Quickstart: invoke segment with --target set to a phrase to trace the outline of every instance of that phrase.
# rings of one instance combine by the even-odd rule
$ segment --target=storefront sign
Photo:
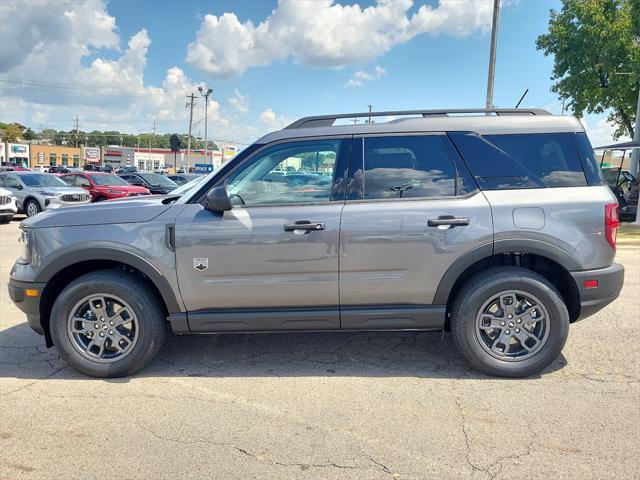
[[[45,156],[44,152],[39,152],[38,155],[38,163],[40,164],[44,164],[45,160]]]
[[[91,162],[96,163],[100,161],[100,149],[97,147],[84,147],[84,158],[86,162]]]

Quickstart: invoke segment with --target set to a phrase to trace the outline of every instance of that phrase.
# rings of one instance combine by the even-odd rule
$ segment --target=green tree
[[[618,125],[615,134],[616,138],[624,134],[633,136],[633,125],[640,86],[640,46],[638,28],[638,0],[563,0],[562,11],[551,10],[548,33],[538,37],[536,44],[537,48],[554,57],[553,80],[557,81],[551,89],[563,99],[568,100],[568,106],[576,116],[582,116],[583,112],[600,113],[611,110],[608,120]]]

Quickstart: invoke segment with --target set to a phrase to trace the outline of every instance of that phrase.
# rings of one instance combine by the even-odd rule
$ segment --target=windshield
[[[138,175],[144,179],[148,183],[151,185],[159,185],[176,186],[176,183],[166,177],[162,175],[150,173],[138,173]]]
[[[19,175],[20,179],[26,186],[31,187],[67,187],[69,186],[60,179],[54,175],[48,174],[28,174],[24,175]]]
[[[129,186],[129,184],[125,181],[119,177],[115,175],[90,175],[91,180],[96,184],[102,186]]]

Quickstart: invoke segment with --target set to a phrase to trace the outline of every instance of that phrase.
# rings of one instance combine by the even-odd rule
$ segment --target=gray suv
[[[30,217],[34,216],[44,210],[55,209],[65,206],[74,206],[91,203],[91,197],[86,190],[75,187],[70,187],[54,174],[22,171],[18,172],[0,172],[0,187],[7,189],[16,197],[18,210]]]
[[[457,110],[365,113],[303,118],[258,140],[183,196],[145,197],[44,214],[22,223],[24,254],[11,269],[10,298],[27,314],[28,322],[75,369],[98,378],[128,375],[145,366],[162,346],[167,321],[176,334],[317,331],[450,331],[461,354],[475,367],[493,376],[522,377],[542,370],[560,354],[572,323],[594,314],[618,296],[623,284],[623,267],[615,263],[618,202],[603,181],[581,122],[539,110]],[[356,122],[369,117],[397,117],[389,122]]]

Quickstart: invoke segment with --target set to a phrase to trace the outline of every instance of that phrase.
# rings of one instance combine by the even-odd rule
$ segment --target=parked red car
[[[116,175],[108,173],[98,172],[84,172],[60,175],[60,178],[69,185],[83,188],[89,191],[94,202],[112,199],[144,195],[149,195],[150,191],[146,188],[138,186],[131,185]]]

